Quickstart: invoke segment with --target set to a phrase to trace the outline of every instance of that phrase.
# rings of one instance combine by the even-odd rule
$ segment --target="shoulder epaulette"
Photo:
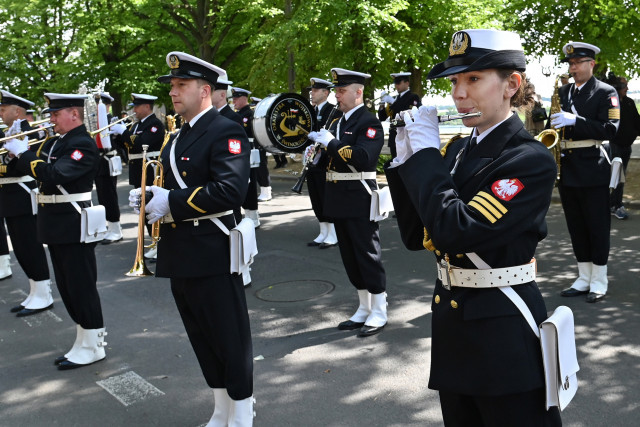
[[[454,136],[446,143],[444,147],[442,147],[440,151],[442,156],[444,157],[448,148],[451,144],[459,139],[463,138],[461,134],[458,134]]]

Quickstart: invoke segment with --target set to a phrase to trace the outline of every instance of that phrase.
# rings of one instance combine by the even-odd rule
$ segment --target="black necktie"
[[[474,137],[470,139],[468,151],[471,152],[472,149],[477,146],[477,139],[478,138]]]
[[[182,127],[180,131],[180,139],[184,139],[191,128],[189,123],[185,123]]]
[[[318,108],[316,105],[314,108],[315,116],[317,117],[319,112]]]

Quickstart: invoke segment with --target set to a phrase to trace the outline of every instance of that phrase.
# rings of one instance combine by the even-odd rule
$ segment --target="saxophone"
[[[554,157],[557,167],[557,173],[556,182],[559,181],[561,173],[561,142],[564,138],[564,128],[562,128],[560,135],[556,129],[545,129],[534,138],[541,142],[550,150]],[[558,93],[559,89],[559,76],[557,76],[554,85],[554,91],[551,98],[551,105],[549,113],[549,117],[553,114],[561,112],[560,98]]]

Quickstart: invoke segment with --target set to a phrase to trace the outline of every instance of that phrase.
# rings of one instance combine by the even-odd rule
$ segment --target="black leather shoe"
[[[360,330],[358,334],[356,335],[359,337],[366,337],[371,336],[377,334],[381,332],[385,326],[386,325],[384,325],[377,327],[364,325]]]
[[[561,296],[566,297],[574,297],[576,296],[588,294],[589,292],[585,290],[586,291],[581,291],[574,288],[567,288],[569,289],[562,290],[560,294]]]
[[[25,308],[18,312],[17,312],[16,316],[19,317],[24,317],[36,314],[53,308],[53,303],[48,306],[43,308],[35,309],[31,309]]]
[[[69,370],[78,368],[91,365],[91,364],[96,363],[102,360],[106,360],[104,358],[94,362],[86,364],[77,364],[68,360],[61,361],[58,365],[58,370]]]
[[[24,309],[25,307],[21,305],[19,305],[11,308],[10,311],[12,313],[16,313]]]
[[[338,325],[338,329],[341,330],[353,330],[361,328],[364,326],[364,322],[356,322],[349,320],[342,322]]]
[[[586,298],[586,301],[589,303],[594,303],[603,299],[604,299],[605,295],[605,294],[596,293],[592,292],[589,292]]]
[[[331,244],[322,242],[319,246],[320,249],[325,249],[333,247],[337,245],[338,243]]]
[[[59,365],[63,362],[67,361],[67,358],[64,356],[60,356],[55,359],[54,360],[54,365]]]
[[[307,243],[307,246],[312,247],[316,247],[321,245],[321,243],[313,241]]]

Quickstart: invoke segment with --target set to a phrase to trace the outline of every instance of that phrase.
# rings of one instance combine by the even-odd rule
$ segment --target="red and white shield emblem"
[[[151,132],[153,133],[157,132],[158,128],[154,126],[154,127],[151,128]]]
[[[509,201],[518,193],[525,187],[519,180],[514,178],[515,179],[504,179],[494,182],[491,187],[494,194],[500,199],[507,201]]]
[[[78,150],[76,150],[71,154],[71,158],[77,161],[81,160],[83,157],[84,156],[83,153]]]
[[[229,139],[228,142],[229,152],[233,154],[237,154],[241,153],[241,143],[239,140],[233,139]]]
[[[618,99],[618,98],[614,96],[614,97],[609,98],[611,99],[611,104],[613,107],[617,107],[619,106]]]
[[[376,130],[372,128],[368,128],[366,134],[367,137],[371,139],[373,139],[376,135],[377,131]]]

